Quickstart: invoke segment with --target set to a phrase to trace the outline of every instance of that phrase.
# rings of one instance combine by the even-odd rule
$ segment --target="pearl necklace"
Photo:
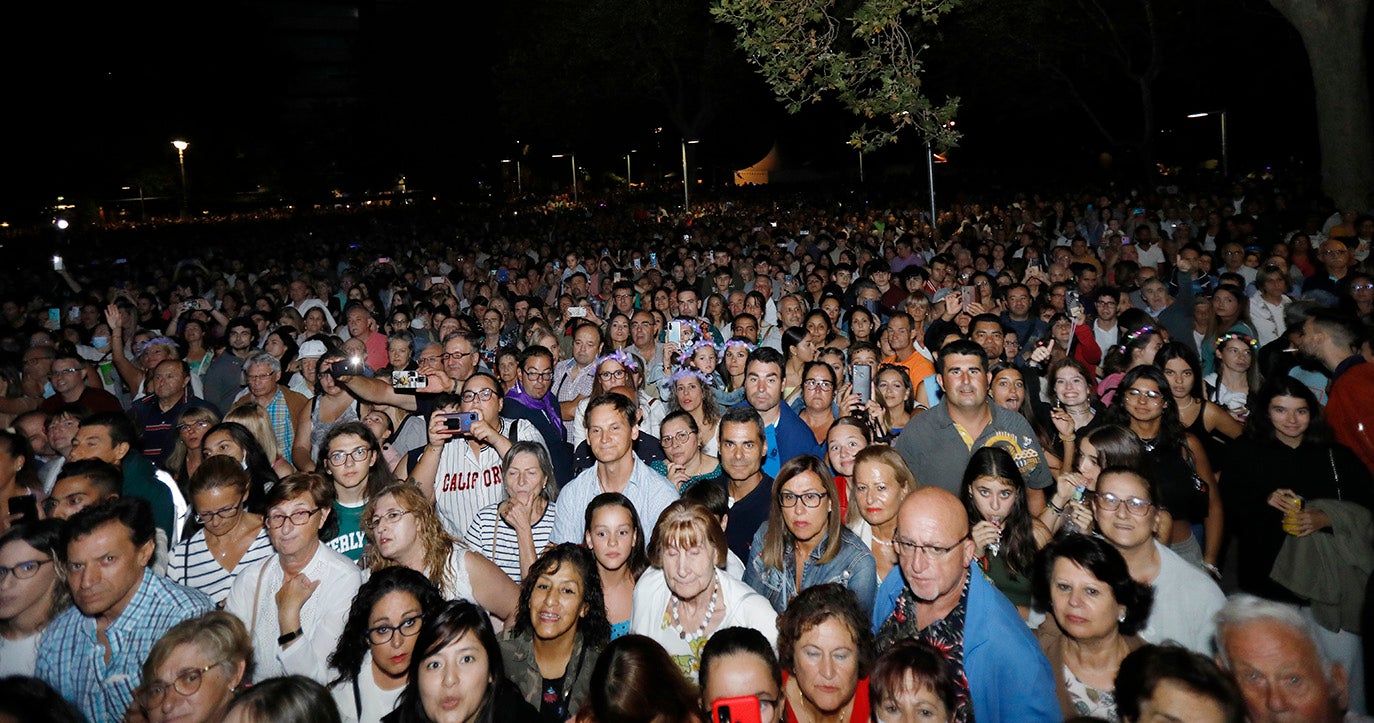
[[[687,640],[693,640],[703,637],[716,610],[720,587],[713,574],[713,583],[712,594],[703,620],[698,629],[690,635],[681,627],[678,608],[679,600],[676,595],[672,595],[671,610],[671,615],[673,623],[673,627],[679,634],[680,639]]]

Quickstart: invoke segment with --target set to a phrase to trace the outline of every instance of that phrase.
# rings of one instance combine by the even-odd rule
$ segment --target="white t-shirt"
[[[1214,581],[1205,573],[1156,540],[1154,544],[1160,557],[1160,569],[1153,583],[1155,590],[1153,606],[1147,625],[1139,632],[1139,636],[1148,643],[1159,644],[1172,641],[1193,651],[1211,657],[1211,642],[1215,631],[1214,614],[1225,604],[1225,595]]]
[[[1162,248],[1158,243],[1154,243],[1148,250],[1137,245],[1139,264],[1142,268],[1148,267],[1153,268],[1157,268],[1165,262],[1165,256]]]
[[[14,641],[0,637],[0,677],[13,676],[33,677],[35,672],[38,645],[42,635],[40,632]]]
[[[372,672],[372,656],[369,650],[365,655],[356,683],[356,697],[354,681],[342,681],[331,687],[331,694],[340,714],[340,718],[343,723],[369,723],[377,721],[394,710],[401,693],[406,689],[404,684],[389,692],[378,687]],[[337,675],[337,671],[331,670],[331,679]],[[360,701],[361,711],[357,710]]]
[[[434,481],[435,504],[445,528],[453,536],[461,539],[473,519],[482,508],[500,501],[504,496],[501,455],[491,445],[481,445],[475,456],[467,439],[454,438],[443,447]],[[502,418],[500,433],[509,439],[513,423],[518,425],[520,440],[533,440],[540,435],[527,420],[511,420]]]

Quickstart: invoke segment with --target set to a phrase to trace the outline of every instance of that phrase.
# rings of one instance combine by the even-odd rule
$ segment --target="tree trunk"
[[[1307,51],[1314,83],[1321,156],[1323,189],[1342,209],[1365,208],[1367,196],[1374,188],[1374,115],[1371,111],[1364,37],[1370,0],[1270,0],[1271,4],[1298,30]]]

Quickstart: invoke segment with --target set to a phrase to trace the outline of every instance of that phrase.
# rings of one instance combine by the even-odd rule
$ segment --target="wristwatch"
[[[277,640],[279,646],[283,646],[302,636],[303,632],[301,628],[299,628],[294,631],[279,636]]]

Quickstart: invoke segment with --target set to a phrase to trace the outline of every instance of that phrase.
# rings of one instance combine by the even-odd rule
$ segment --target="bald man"
[[[922,487],[908,496],[900,506],[894,543],[901,575],[888,575],[878,593],[872,620],[879,651],[900,639],[916,638],[936,645],[962,673],[960,702],[955,721],[999,722],[1056,721],[1061,719],[1052,670],[1037,641],[1014,607],[977,567],[967,514],[958,497],[942,488]]]

